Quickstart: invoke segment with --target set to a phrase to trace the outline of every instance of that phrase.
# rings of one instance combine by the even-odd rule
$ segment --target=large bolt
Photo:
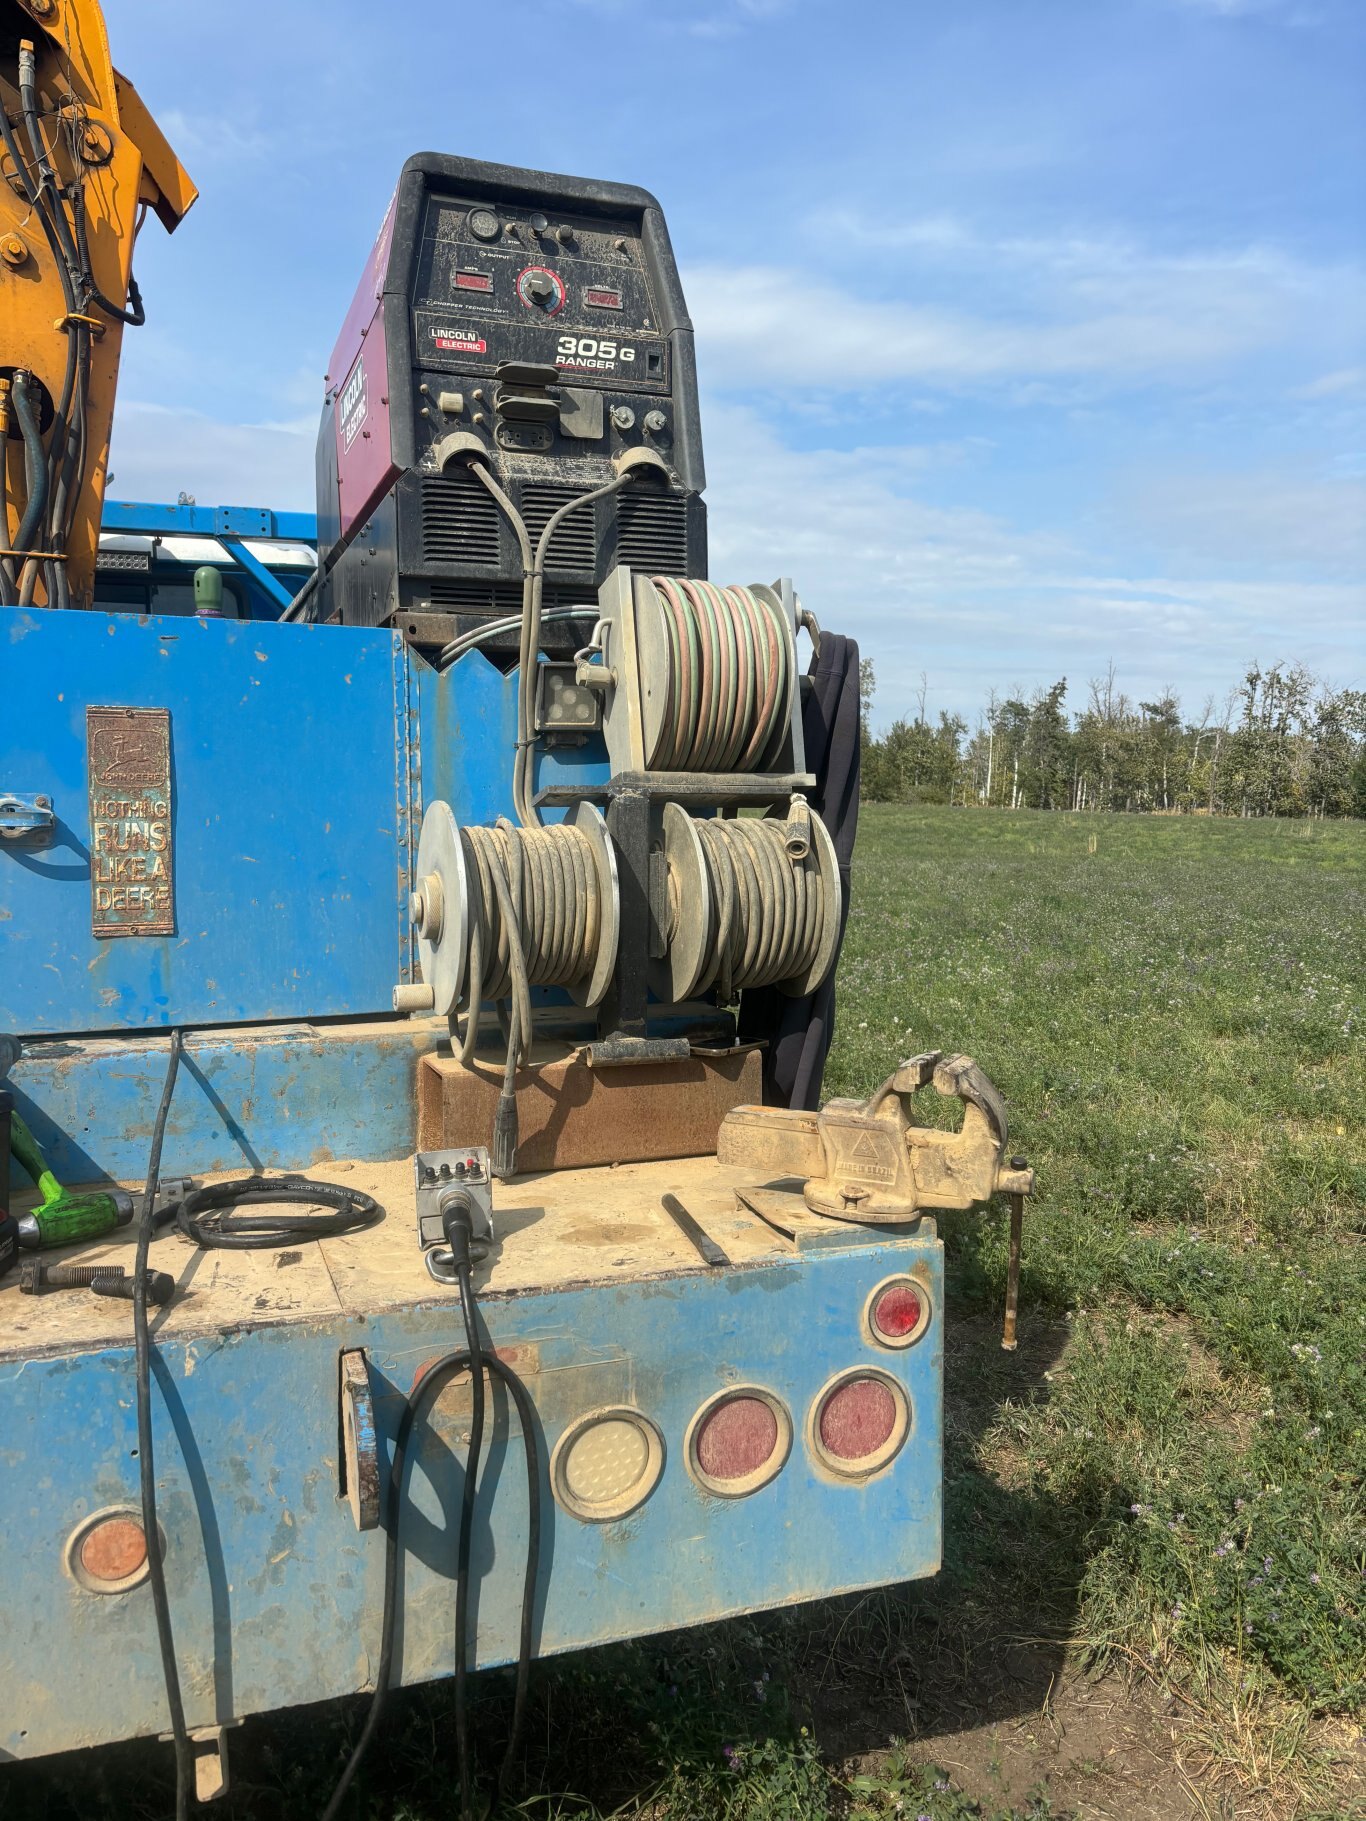
[[[35,17],[42,19],[48,18],[55,10],[54,0],[28,0],[29,9]]]
[[[79,1266],[67,1264],[51,1264],[40,1260],[23,1263],[20,1274],[20,1290],[26,1294],[39,1294],[50,1288],[73,1287],[94,1287],[99,1279],[116,1281],[124,1279],[123,1266]]]
[[[29,257],[29,251],[24,241],[17,234],[7,234],[0,243],[0,257],[12,268],[18,269],[24,265]]]
[[[135,1279],[125,1278],[121,1272],[117,1277],[109,1275],[96,1276],[90,1285],[92,1294],[131,1301],[135,1299]],[[144,1274],[147,1302],[159,1305],[169,1302],[175,1290],[175,1279],[171,1274],[163,1271],[147,1270]]]

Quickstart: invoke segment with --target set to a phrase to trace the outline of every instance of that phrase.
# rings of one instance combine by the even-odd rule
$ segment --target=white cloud
[[[1225,693],[1251,655],[1286,652],[1342,682],[1361,671],[1362,590],[1350,581],[1205,579],[1104,572],[1089,553],[1063,539],[1019,528],[987,512],[942,509],[915,497],[916,465],[876,450],[796,452],[786,448],[747,410],[712,403],[707,418],[712,573],[726,583],[792,574],[806,603],[827,626],[856,635],[877,666],[879,723],[911,710],[922,670],[930,676],[930,712],[946,707],[973,716],[990,687],[1031,689],[1068,675],[1075,691],[1113,657],[1130,694],[1149,695],[1173,684],[1190,704]]]
[[[1253,472],[1197,472],[1169,470],[1124,483],[1118,496],[1124,517],[1173,558],[1195,561],[1204,569],[1216,563],[1243,572],[1250,565],[1271,573],[1296,570],[1334,578],[1366,578],[1366,479],[1359,475],[1286,468]],[[1357,613],[1366,619],[1366,595],[1358,598]]]
[[[950,215],[871,223],[857,216],[824,214],[808,225],[813,242],[846,246],[876,263],[881,295],[818,278],[797,265],[701,265],[685,274],[707,378],[726,387],[853,388],[897,382],[962,386],[1059,379],[1119,384],[1206,374],[1270,347],[1360,345],[1360,322],[1366,318],[1366,274],[1356,267],[1314,267],[1262,246],[1168,254],[1121,238],[989,236]]]
[[[155,501],[174,500],[181,490],[193,495],[200,504],[266,506],[284,510],[313,510],[315,505],[314,453],[318,424],[317,413],[282,423],[228,424],[186,409],[156,405],[120,397],[111,452],[110,499]]]
[[[1294,390],[1291,395],[1297,399],[1310,400],[1347,395],[1366,393],[1366,367],[1357,366],[1332,371]]]

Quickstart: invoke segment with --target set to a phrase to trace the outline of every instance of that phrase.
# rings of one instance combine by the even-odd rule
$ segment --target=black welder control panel
[[[553,213],[433,196],[428,198],[415,275],[413,306],[414,355],[416,368],[491,375],[500,362],[515,361],[557,367],[568,382],[642,393],[669,392],[669,345],[662,332],[638,233],[628,221],[571,212]]]

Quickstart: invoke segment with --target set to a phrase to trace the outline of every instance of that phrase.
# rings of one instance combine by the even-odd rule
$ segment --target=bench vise
[[[942,1208],[967,1209],[1001,1192],[1025,1196],[1033,1191],[1034,1174],[1020,1159],[1006,1160],[1007,1120],[1002,1098],[971,1057],[932,1052],[905,1060],[867,1102],[835,1097],[817,1113],[755,1106],[736,1107],[721,1122],[717,1154],[719,1163],[804,1179],[804,1201],[813,1212],[845,1220],[892,1224],[912,1222],[924,1212]],[[961,1129],[952,1132],[915,1121],[913,1095],[930,1083],[939,1094],[965,1103]]]

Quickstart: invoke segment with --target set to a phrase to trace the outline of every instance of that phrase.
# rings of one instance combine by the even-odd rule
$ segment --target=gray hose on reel
[[[494,827],[476,826],[461,829],[470,891],[469,968],[466,991],[467,1014],[460,1050],[462,1061],[470,1062],[477,1044],[479,1008],[485,998],[510,1002],[503,1086],[494,1119],[492,1165],[499,1178],[514,1174],[518,1134],[515,1094],[515,1071],[529,1052],[533,1029],[530,990],[533,985],[575,986],[592,976],[598,956],[602,919],[597,872],[590,841],[578,828],[565,824],[521,829],[503,817]]]
[[[811,855],[797,861],[789,851],[786,825],[769,819],[705,819],[696,822],[711,888],[716,965],[700,985],[717,984],[722,1004],[729,1004],[740,990],[788,982],[811,968],[820,950],[827,910],[819,866]]]

